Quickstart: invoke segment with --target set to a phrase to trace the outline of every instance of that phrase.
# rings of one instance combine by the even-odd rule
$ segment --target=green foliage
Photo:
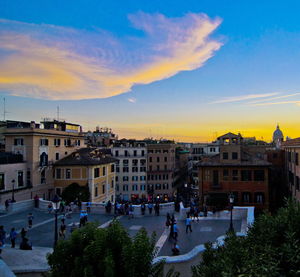
[[[62,194],[62,198],[68,203],[73,202],[73,201],[78,199],[83,202],[85,202],[89,201],[90,195],[89,189],[88,186],[80,186],[76,183],[73,183],[71,184],[63,190]]]
[[[163,262],[152,266],[152,262],[155,252],[155,233],[149,238],[144,228],[140,230],[132,240],[126,231],[118,221],[114,221],[107,229],[101,229],[97,228],[96,224],[90,223],[84,227],[74,231],[69,240],[59,241],[53,253],[48,256],[48,262],[51,268],[51,277],[96,277],[100,276],[111,277],[119,276],[126,277],[147,277],[149,276],[158,277],[162,276]],[[174,272],[170,272],[170,276],[177,276]]]
[[[203,255],[202,261],[199,265],[192,268],[193,273],[193,277],[224,277],[235,276],[242,277],[259,276],[263,277],[288,276],[300,276],[300,204],[293,200],[289,200],[284,208],[279,209],[277,214],[274,217],[266,213],[260,216],[249,230],[247,237],[238,237],[231,233],[228,233],[223,246],[213,247],[211,243],[206,244],[206,249]]]

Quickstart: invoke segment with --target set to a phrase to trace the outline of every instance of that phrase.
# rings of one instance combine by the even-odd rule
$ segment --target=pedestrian
[[[145,215],[145,211],[146,207],[144,201],[141,205],[141,211],[142,215]]]
[[[187,216],[186,221],[186,232],[187,234],[189,229],[191,233],[192,231],[191,224],[191,220],[189,216]]]
[[[5,200],[5,208],[7,212],[9,208],[9,200],[7,200],[9,199]]]
[[[173,238],[177,241],[178,234],[178,230],[176,222],[173,224]]]
[[[148,206],[149,214],[152,215],[153,204],[150,202],[149,201]]]
[[[39,198],[37,194],[36,194],[34,198],[35,208],[39,208]]]
[[[64,238],[65,239],[66,226],[63,222],[60,227],[59,236]]]
[[[0,252],[1,254],[2,250],[5,246],[6,232],[5,233],[4,227],[2,224],[0,227]]]
[[[106,207],[106,212],[110,214],[111,213],[111,209],[112,205],[110,201],[110,199],[107,203],[105,209]]]
[[[180,251],[179,247],[177,243],[174,243],[172,250],[174,256],[175,255],[179,255]]]
[[[128,219],[133,218],[134,218],[134,208],[132,204],[130,204],[129,207],[129,215]]]
[[[27,232],[24,227],[22,228],[20,234],[21,232],[21,237],[22,239],[25,238],[25,237],[27,233]]]
[[[31,228],[32,228],[33,223],[33,219],[34,217],[32,213],[29,213],[28,216],[28,227]]]
[[[155,213],[158,217],[159,215],[160,206],[158,202],[157,201],[154,207],[155,211]]]
[[[65,201],[63,200],[61,200],[60,207],[60,211],[63,213],[65,209]]]
[[[32,250],[32,244],[30,244],[28,239],[24,237],[22,240],[21,244],[20,245],[20,249],[23,250]]]
[[[16,233],[15,228],[12,228],[10,234],[11,248],[15,248],[15,242],[17,235],[17,231]]]
[[[48,213],[50,214],[52,212],[53,208],[51,203],[49,203],[48,206]]]
[[[167,227],[169,227],[171,224],[171,218],[169,213],[167,213],[166,226]]]

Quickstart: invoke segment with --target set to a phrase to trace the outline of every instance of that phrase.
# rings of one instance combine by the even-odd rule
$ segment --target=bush
[[[202,261],[199,265],[192,268],[193,273],[193,277],[200,277],[237,276],[241,277],[260,276],[300,276],[300,204],[293,200],[286,201],[286,207],[279,209],[277,214],[273,216],[265,213],[258,218],[250,229],[246,237],[236,237],[235,234],[228,233],[224,246],[220,246],[213,248],[211,243],[206,244],[206,249],[203,255]]]
[[[101,276],[110,277],[114,276],[135,277],[162,276],[163,263],[152,265],[152,260],[154,256],[155,238],[154,234],[149,238],[145,229],[142,228],[132,240],[126,231],[118,221],[114,221],[107,229],[101,229],[97,228],[96,224],[90,223],[83,227],[73,232],[69,240],[59,241],[52,254],[48,255],[48,260],[51,270],[50,276],[55,277],[96,277]]]
[[[89,189],[88,186],[80,186],[76,183],[73,183],[71,184],[63,190],[62,194],[62,198],[68,203],[72,202],[79,199],[81,202],[85,202],[89,201],[90,195]]]

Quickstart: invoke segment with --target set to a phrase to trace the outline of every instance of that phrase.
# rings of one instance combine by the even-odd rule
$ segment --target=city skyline
[[[229,131],[249,137],[270,141],[278,123],[285,136],[299,137],[298,123],[300,104],[300,96],[298,72],[300,22],[297,13],[300,4],[295,1],[284,3],[277,1],[238,3],[234,1],[220,4],[216,1],[190,1],[186,2],[174,1],[143,3],[137,1],[102,3],[91,1],[88,6],[82,1],[58,3],[54,2],[41,5],[37,0],[28,3],[1,1],[0,8],[0,95],[6,98],[7,119],[30,121],[38,121],[43,117],[56,117],[56,107],[60,106],[60,117],[83,126],[85,131],[94,130],[97,125],[110,128],[121,137],[141,139],[147,137],[164,138],[187,142],[208,142]]]

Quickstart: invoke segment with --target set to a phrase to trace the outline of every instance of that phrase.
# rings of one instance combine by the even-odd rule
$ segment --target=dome
[[[279,141],[283,141],[284,137],[282,132],[279,128],[279,125],[277,125],[277,127],[273,134],[273,142],[275,142],[279,140]]]

